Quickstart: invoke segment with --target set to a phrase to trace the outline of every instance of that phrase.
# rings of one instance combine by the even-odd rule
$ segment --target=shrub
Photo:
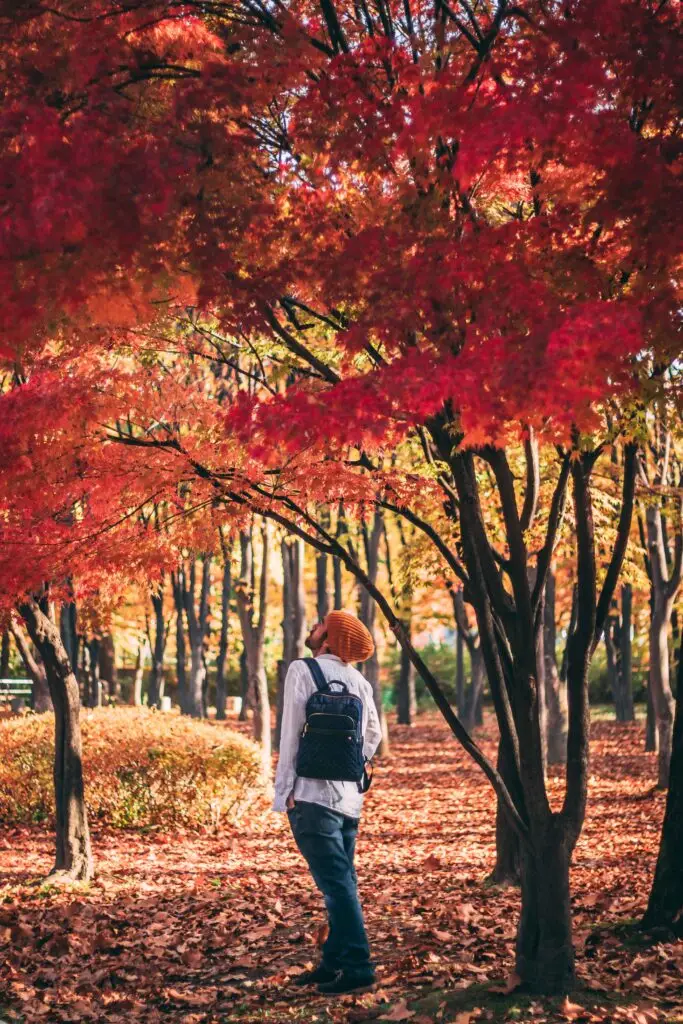
[[[260,786],[260,758],[255,744],[223,726],[143,709],[123,708],[82,709],[83,758],[86,799],[91,819],[115,827],[170,827],[213,824],[232,819],[253,799]],[[54,716],[47,713],[0,721],[0,822],[17,824],[42,821],[54,818],[53,780]]]

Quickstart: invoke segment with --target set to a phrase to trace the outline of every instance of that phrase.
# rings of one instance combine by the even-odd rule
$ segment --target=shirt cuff
[[[293,775],[283,782],[276,780],[276,785],[272,807],[273,811],[284,812],[287,810],[286,803],[288,797],[294,790],[297,775]]]

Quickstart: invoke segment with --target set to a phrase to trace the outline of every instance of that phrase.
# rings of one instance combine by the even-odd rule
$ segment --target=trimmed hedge
[[[234,819],[262,788],[259,752],[255,744],[223,726],[143,709],[120,707],[81,711],[84,775],[87,807],[91,820],[119,828],[166,827],[213,825]],[[0,821],[7,824],[23,824],[54,819],[53,779],[54,715],[47,714],[0,720]]]

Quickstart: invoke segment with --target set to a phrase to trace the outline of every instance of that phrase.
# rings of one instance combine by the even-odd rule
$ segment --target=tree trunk
[[[206,666],[204,654],[204,647],[208,629],[208,625],[211,557],[205,555],[202,559],[202,574],[199,597],[199,608],[195,609],[196,593],[196,558],[191,560],[189,576],[189,586],[184,584],[182,594],[190,646],[190,672],[186,696],[186,712],[197,719],[205,716],[204,695],[204,687],[206,676]]]
[[[248,692],[253,703],[253,726],[254,738],[260,744],[264,779],[271,775],[271,733],[270,706],[264,658],[267,594],[269,538],[268,522],[264,521],[262,527],[262,560],[258,593],[258,617],[256,618],[255,570],[251,532],[242,531],[240,536],[241,562],[240,580],[237,590],[237,605],[245,648],[248,679]]]
[[[84,795],[82,767],[82,748],[79,718],[80,709],[79,688],[58,629],[33,599],[28,599],[19,606],[19,611],[25,621],[30,635],[42,658],[55,711],[55,745],[54,778],[56,814],[56,854],[53,874],[86,881],[92,876],[93,862]]]
[[[618,722],[633,721],[632,673],[631,668],[631,586],[625,583],[622,587],[622,606],[620,614],[617,601],[613,601],[612,611],[606,622],[604,633],[604,640],[607,657],[608,675],[615,705],[615,717]]]
[[[142,689],[144,670],[144,641],[139,641],[136,660],[133,689],[133,703],[136,708],[142,706]]]
[[[482,653],[480,646],[473,643],[470,649],[471,677],[470,684],[465,695],[464,715],[463,724],[469,733],[482,723],[483,719],[482,709],[483,705],[483,693],[486,676]]]
[[[645,741],[645,752],[658,752],[658,737],[652,692],[652,688],[649,672],[646,693],[646,718]]]
[[[658,786],[665,789],[669,781],[673,726],[674,703],[669,681],[669,652],[668,637],[669,615],[663,616],[655,609],[650,626],[650,676],[658,749]]]
[[[166,627],[164,619],[163,594],[163,583],[158,591],[152,593],[151,598],[154,614],[155,631],[153,641],[150,636],[150,645],[152,661],[148,694],[148,706],[160,708],[164,682],[164,668],[163,663],[166,640]]]
[[[185,571],[182,565],[172,576],[172,586],[176,616],[176,662],[177,698],[180,709],[183,714],[187,714],[187,697],[186,642],[184,620],[184,607]]]
[[[402,647],[401,652],[399,677],[397,687],[397,719],[399,724],[411,726],[415,724],[416,713],[415,668],[406,652]],[[407,623],[408,635],[410,631],[410,625]]]
[[[17,622],[12,619],[10,623],[10,629],[25,668],[33,683],[31,706],[35,713],[42,713],[53,710],[48,684],[46,672],[44,664],[35,657],[30,645]]]
[[[658,787],[665,788],[668,784],[670,765],[673,724],[674,703],[670,685],[670,671],[668,631],[676,595],[683,573],[683,536],[679,530],[676,536],[676,545],[673,563],[670,567],[667,560],[668,547],[662,512],[657,505],[649,505],[645,514],[651,584],[650,653],[650,667],[649,676],[658,743]]]
[[[623,583],[621,590],[621,626],[620,649],[621,660],[620,689],[618,720],[624,722],[631,722],[635,720],[633,696],[632,659],[632,587],[630,583]]]
[[[516,972],[526,987],[538,994],[555,994],[570,991],[576,984],[570,900],[569,875],[570,857],[563,828],[552,817],[544,833],[536,842],[533,850],[522,849],[521,866],[521,913],[518,926],[516,948]]]
[[[452,586],[449,586],[453,607],[454,617],[456,624],[458,641],[461,646],[460,652],[456,651],[456,685],[459,716],[468,733],[483,722],[483,691],[486,679],[486,671],[477,628],[469,627],[462,588],[456,589]],[[465,689],[462,644],[467,647],[470,660],[471,679],[469,688]]]
[[[2,632],[2,638],[0,646],[0,679],[8,677],[10,652],[10,633],[9,629],[4,629]]]
[[[231,551],[223,549],[223,570],[221,600],[221,622],[218,653],[216,665],[216,716],[218,720],[226,720],[226,711],[227,687],[226,680],[226,664],[228,651],[230,602],[232,589],[231,568]]]
[[[334,610],[341,610],[343,605],[342,582],[342,567],[340,559],[334,556],[333,561],[334,600]]]
[[[203,647],[196,644],[190,644],[190,665],[189,684],[187,698],[187,712],[191,717],[204,718],[204,708],[203,693],[206,674],[206,670],[203,655]]]
[[[493,870],[486,880],[486,885],[511,886],[520,885],[521,859],[520,840],[498,800],[496,811],[496,860]],[[514,790],[514,769],[510,766],[503,744],[499,743],[497,759],[497,768],[509,789]]]
[[[330,610],[330,599],[328,581],[328,554],[319,552],[316,556],[316,597],[318,621],[322,622]],[[320,515],[320,524],[325,529],[330,529],[330,514],[328,508],[322,508]]]
[[[464,665],[464,641],[462,631],[458,625],[456,628],[456,704],[458,716],[462,721],[465,715],[465,688]]]
[[[377,749],[377,756],[386,756],[389,752],[389,741],[388,726],[382,702],[379,668],[376,639],[376,603],[364,587],[360,594],[360,618],[370,633],[375,644],[373,654],[362,666],[363,674],[371,685],[382,732],[382,739]],[[376,509],[373,519],[372,531],[368,532],[366,524],[363,522],[363,532],[367,565],[367,574],[372,583],[376,583],[379,565],[379,547],[384,528],[382,513]]]
[[[289,540],[283,539],[281,543],[281,551],[283,567],[283,617],[282,621],[283,639],[283,650],[282,667],[278,664],[276,710],[276,721],[274,737],[274,748],[279,750],[284,691],[284,681],[288,667],[292,661],[303,657],[305,653],[306,624],[305,619],[305,594],[303,576],[303,542],[298,538]]]
[[[62,603],[60,610],[60,636],[68,658],[78,678],[78,667],[81,654],[80,649],[80,638],[77,631],[77,610],[75,601]]]
[[[567,712],[566,689],[560,677],[556,657],[556,614],[555,575],[550,571],[547,578],[544,604],[543,637],[544,680],[546,703],[546,720],[547,764],[565,764],[567,755]]]
[[[678,665],[676,706],[674,723],[668,794],[655,873],[646,913],[643,920],[643,927],[650,928],[663,927],[683,938],[683,715],[683,646]]]
[[[88,677],[85,681],[88,686],[88,705],[92,708],[96,708],[102,706],[102,690],[101,681],[99,673],[99,656],[100,642],[98,638],[94,637],[87,642],[88,658]]]
[[[120,684],[116,665],[114,639],[111,634],[106,634],[101,638],[99,653],[99,670],[100,678],[107,687],[110,696],[116,699],[120,699]]]
[[[241,705],[238,720],[242,722],[247,721],[250,703],[249,696],[249,675],[247,661],[246,645],[243,645],[239,660],[240,672],[240,683]]]

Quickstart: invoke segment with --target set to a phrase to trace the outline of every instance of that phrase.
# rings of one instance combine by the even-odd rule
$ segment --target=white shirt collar
[[[322,654],[318,655],[316,660],[326,658],[338,663],[343,664],[348,664],[339,657],[330,652],[323,652]]]

